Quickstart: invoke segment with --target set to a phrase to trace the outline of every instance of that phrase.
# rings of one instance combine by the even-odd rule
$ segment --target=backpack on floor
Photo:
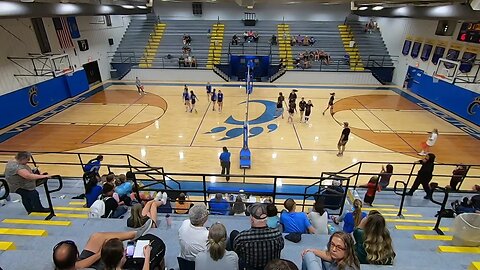
[[[106,197],[102,199],[97,199],[91,206],[89,212],[89,218],[103,218],[101,217],[105,215],[105,201],[111,197]]]

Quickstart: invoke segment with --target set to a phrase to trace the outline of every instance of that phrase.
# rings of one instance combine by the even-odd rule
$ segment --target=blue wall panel
[[[80,70],[69,76],[61,76],[27,87],[15,91],[4,95],[0,96],[0,116],[0,128],[4,128],[51,106],[66,99],[77,95],[85,91],[89,88],[85,70]]]
[[[412,79],[409,84],[411,91],[455,114],[477,125],[480,125],[480,94],[471,91],[453,84],[440,80],[435,84],[432,77],[424,73],[424,71],[410,66],[408,72]]]

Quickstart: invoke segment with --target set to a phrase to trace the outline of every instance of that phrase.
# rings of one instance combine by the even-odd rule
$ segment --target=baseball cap
[[[253,217],[256,219],[263,219],[267,218],[267,208],[265,204],[259,203],[255,203],[249,207],[248,211],[251,215]]]

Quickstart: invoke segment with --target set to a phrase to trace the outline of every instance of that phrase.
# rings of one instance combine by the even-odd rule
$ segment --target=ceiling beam
[[[151,13],[151,8],[142,9],[135,6],[128,8],[116,5],[97,5],[89,4],[57,3],[28,3],[16,2],[0,1],[0,18],[18,18],[41,17],[72,16],[84,16],[107,15],[123,15],[146,14]]]

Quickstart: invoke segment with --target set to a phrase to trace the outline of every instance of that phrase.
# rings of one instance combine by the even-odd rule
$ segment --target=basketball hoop
[[[63,69],[63,74],[68,76],[72,76],[73,74],[73,69],[71,68],[67,68]]]

